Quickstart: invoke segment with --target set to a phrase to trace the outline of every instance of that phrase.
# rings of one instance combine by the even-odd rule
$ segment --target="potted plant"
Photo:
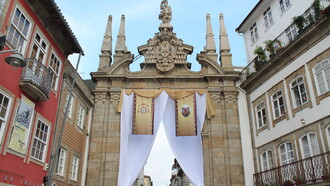
[[[266,50],[270,53],[269,57],[272,58],[275,56],[275,50],[274,43],[273,42],[275,41],[270,40],[265,40],[267,41],[264,41],[265,46],[266,44]]]
[[[293,179],[296,185],[299,185],[307,183],[306,182],[306,180],[302,177],[294,177]]]
[[[294,185],[293,181],[290,180],[286,180],[286,182],[285,180],[281,186],[294,186]]]
[[[306,22],[306,18],[302,15],[298,16],[294,16],[293,19],[293,23],[297,26],[298,30],[298,34],[301,34],[304,30],[304,26]]]
[[[264,49],[260,46],[257,46],[254,51],[254,55],[255,54],[258,56],[255,59],[255,69],[258,71],[266,62],[266,57]]]
[[[315,18],[318,19],[320,14],[321,10],[320,0],[314,0],[312,4],[312,5],[314,9],[315,14]]]
[[[322,180],[329,180],[330,178],[330,174],[326,169],[324,173],[321,177],[322,177]]]

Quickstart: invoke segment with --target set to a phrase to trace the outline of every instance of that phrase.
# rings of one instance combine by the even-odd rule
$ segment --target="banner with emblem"
[[[132,131],[133,135],[153,135],[154,133],[154,126],[153,115],[154,111],[153,104],[153,98],[148,98],[135,95],[134,114],[133,130]]]
[[[179,99],[176,100],[176,136],[195,136],[197,135],[196,114],[196,99],[195,94],[192,94],[192,95]]]

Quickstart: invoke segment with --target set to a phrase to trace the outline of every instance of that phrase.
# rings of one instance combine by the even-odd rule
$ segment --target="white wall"
[[[268,40],[272,40],[279,36],[292,22],[292,17],[303,14],[312,4],[313,0],[290,0],[291,5],[286,11],[282,13],[280,9],[279,0],[263,1],[260,7],[260,9],[255,11],[258,16],[256,20],[251,23],[256,22],[258,31],[259,39],[254,43],[252,43],[250,34],[250,30],[249,30],[252,25],[247,26],[247,29],[243,33],[245,40],[248,57],[247,61],[250,62],[254,59],[255,56],[253,52],[256,46],[260,46],[264,47],[264,41]],[[274,23],[266,30],[264,23],[263,12],[270,6]]]
[[[330,104],[330,97],[323,99],[319,105],[316,104],[315,95],[317,92],[313,90],[313,86],[310,84],[312,81],[308,73],[307,75],[307,78],[309,93],[313,106],[312,108],[306,108],[299,112],[295,114],[295,117],[292,117],[291,108],[286,108],[290,117],[289,120],[283,120],[274,127],[270,124],[270,130],[265,130],[256,135],[256,128],[255,113],[252,114],[253,124],[252,123],[255,139],[255,143],[256,148],[268,143],[271,141],[302,127],[301,119],[305,119],[306,124],[316,121],[330,114],[330,109],[328,108]],[[305,66],[307,74],[308,72],[306,64],[307,63],[319,54],[329,48],[330,35],[308,51],[299,57],[285,68],[271,78],[267,80],[259,87],[250,94],[251,101],[249,104],[251,110],[254,111],[252,104],[253,101],[262,95],[275,85],[287,77],[294,71],[302,66]],[[289,106],[288,98],[291,94],[290,90],[287,90],[285,99],[287,103],[286,105]],[[267,110],[269,111],[272,109],[270,104],[267,104]],[[269,120],[270,121],[272,120],[267,112]]]

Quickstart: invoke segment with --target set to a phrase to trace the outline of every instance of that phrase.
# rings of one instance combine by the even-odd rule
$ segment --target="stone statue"
[[[168,1],[166,0],[162,0],[160,6],[161,11],[159,15],[159,19],[162,20],[163,23],[170,23],[170,22],[172,19],[172,11],[170,6],[168,6]]]

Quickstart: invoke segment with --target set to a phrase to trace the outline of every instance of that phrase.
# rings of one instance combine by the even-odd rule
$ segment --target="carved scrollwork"
[[[226,103],[236,103],[238,98],[237,97],[237,93],[235,92],[227,92],[229,93],[224,93],[225,104]]]
[[[118,104],[120,100],[121,95],[120,92],[111,92],[110,95],[110,101],[111,103],[115,103]]]
[[[105,102],[107,97],[107,93],[105,92],[101,92],[103,93],[95,93],[94,96],[94,100],[95,104],[97,104],[101,102],[103,105]]]
[[[213,92],[215,93],[210,93],[210,98],[211,96],[212,101],[216,102],[220,102],[221,98],[221,96],[220,92]]]

